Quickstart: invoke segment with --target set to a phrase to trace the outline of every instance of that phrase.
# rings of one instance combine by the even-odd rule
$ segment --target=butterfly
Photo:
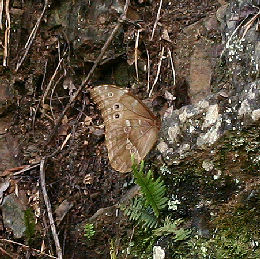
[[[101,114],[104,120],[105,130],[105,138],[109,161],[113,169],[122,173],[131,171],[132,165],[131,155],[133,155],[136,163],[140,163],[145,157],[154,145],[157,139],[160,126],[160,122],[156,116],[145,106],[145,104],[127,90],[113,85],[99,85],[90,90],[91,96],[101,111]]]

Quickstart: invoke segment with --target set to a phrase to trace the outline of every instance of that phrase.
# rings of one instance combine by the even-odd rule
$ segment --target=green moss
[[[252,206],[248,204],[244,206],[239,206],[239,208],[233,209],[218,216],[213,222],[216,228],[213,238],[209,239],[197,238],[190,239],[191,251],[191,256],[195,256],[198,258],[226,258],[230,259],[255,258],[260,258],[260,248],[259,244],[260,236],[259,232],[260,226],[260,197],[258,197],[257,203]]]
[[[134,231],[134,235],[132,241],[131,239],[130,243],[128,239],[128,247],[122,251],[122,254],[129,256],[127,258],[149,259],[152,258],[153,245],[154,245],[157,239],[158,238],[152,235],[153,234],[151,230],[144,231],[142,227],[136,227]]]
[[[34,215],[31,208],[29,208],[24,211],[24,220],[26,228],[25,233],[27,240],[29,244],[29,246],[32,242],[33,237],[34,239],[35,233],[35,222]]]

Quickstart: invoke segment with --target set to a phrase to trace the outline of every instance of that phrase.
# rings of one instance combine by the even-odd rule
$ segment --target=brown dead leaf
[[[56,221],[59,226],[60,223],[66,215],[71,208],[73,207],[73,203],[66,200],[64,200],[55,211],[56,217]]]
[[[9,180],[7,180],[1,183],[0,184],[0,205],[2,202],[2,200],[4,192],[9,188],[10,184]]]

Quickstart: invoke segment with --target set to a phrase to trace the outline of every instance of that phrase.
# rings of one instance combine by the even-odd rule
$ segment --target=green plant
[[[35,222],[34,215],[31,208],[29,208],[24,211],[24,220],[26,228],[25,233],[26,238],[28,239],[28,243],[30,244],[32,240],[32,239],[35,235]]]
[[[153,228],[157,226],[158,225],[158,221],[156,216],[154,215],[153,211],[150,206],[145,206],[145,199],[142,197],[138,197],[133,199],[131,204],[130,205],[130,206],[124,208],[125,215],[127,215],[128,216],[130,220],[137,222],[138,224],[144,228]]]
[[[143,160],[139,168],[134,162],[134,159],[132,157],[133,163],[133,167],[132,165],[134,178],[135,183],[140,186],[142,195],[133,199],[130,205],[122,207],[126,215],[131,219],[144,228],[153,228],[157,227],[159,218],[160,211],[166,207],[168,199],[165,195],[166,191],[166,188],[163,181],[160,177],[155,180],[153,176],[153,173],[150,169],[146,175],[144,172],[144,164]]]
[[[185,240],[190,237],[191,232],[190,230],[186,230],[180,227],[180,226],[183,222],[183,220],[179,219],[178,219],[174,221],[168,217],[166,217],[163,223],[163,226],[158,228],[154,230],[154,235],[157,236],[164,236],[172,234],[174,235],[173,237],[175,241],[181,241]]]
[[[111,239],[110,242],[110,259],[117,259],[117,255],[116,250],[115,240]]]
[[[146,206],[151,206],[156,217],[160,217],[159,216],[160,211],[166,207],[168,199],[169,198],[165,197],[166,187],[164,184],[164,182],[160,177],[155,180],[153,177],[153,173],[150,169],[146,175],[143,170],[144,168],[144,161],[142,161],[139,170],[137,165],[133,162],[133,172],[135,180],[135,183],[139,185],[141,189],[141,191],[145,199],[144,201]]]
[[[153,173],[150,169],[146,175],[144,172],[144,162],[141,162],[140,168],[133,162],[133,172],[135,183],[139,185],[141,190],[141,195],[137,197],[133,198],[130,205],[123,205],[124,213],[128,216],[130,220],[137,223],[133,236],[126,250],[135,258],[146,259],[152,257],[153,246],[157,240],[161,237],[169,236],[173,242],[169,241],[173,246],[176,245],[190,237],[191,232],[190,230],[186,230],[180,226],[184,222],[181,219],[173,220],[169,217],[164,218],[164,214],[168,212],[165,209],[168,203],[168,199],[166,196],[166,187],[163,180],[160,178],[154,179]]]
[[[85,236],[87,240],[91,240],[91,239],[95,234],[96,231],[94,229],[94,225],[91,223],[87,223],[84,227],[84,233],[85,231],[84,236]]]

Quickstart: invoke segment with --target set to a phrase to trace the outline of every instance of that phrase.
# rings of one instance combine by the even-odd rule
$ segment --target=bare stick
[[[146,49],[147,55],[147,93],[149,93],[150,87],[150,58],[148,49]]]
[[[52,213],[51,204],[48,197],[46,188],[45,177],[45,172],[44,168],[45,162],[45,157],[43,157],[40,164],[40,174],[41,186],[45,204],[47,209],[47,212],[50,224],[51,229],[55,244],[56,248],[56,252],[59,259],[62,259],[62,252],[56,229]]]
[[[140,29],[138,29],[137,32],[135,44],[135,48],[134,57],[135,67],[137,79],[137,81],[139,81],[138,70],[138,47],[139,41]]]
[[[21,169],[21,170],[14,173],[14,176],[18,175],[25,172],[33,169],[41,165],[39,164],[41,163],[37,163],[33,165],[29,165],[27,166],[23,169]]]
[[[247,18],[248,16],[247,17],[243,19],[240,23],[234,30],[228,39],[225,45],[225,47],[224,47],[220,56],[220,59],[222,59],[223,55],[226,51],[226,50],[230,48],[230,43],[236,33],[242,26],[244,22]]]
[[[245,27],[244,33],[243,34],[240,40],[241,41],[243,40],[247,32],[255,21],[260,15],[260,10],[258,13],[253,16],[255,17],[253,17],[246,23],[244,27]]]
[[[160,59],[158,63],[157,70],[156,78],[155,79],[149,94],[149,96],[150,98],[153,91],[154,87],[156,84],[158,80],[161,68],[162,61],[164,53],[164,47],[162,47],[162,50],[160,55]]]
[[[5,41],[4,45],[3,62],[3,66],[7,66],[8,52],[9,45],[10,39],[10,29],[11,25],[9,9],[9,1],[11,0],[6,0],[5,6],[6,20],[7,24],[5,32]]]
[[[59,62],[49,82],[44,93],[42,100],[42,104],[43,106],[46,96],[47,96],[50,89],[53,81],[57,74],[60,66],[63,61],[63,59],[62,57],[59,61]]]
[[[3,13],[3,1],[5,0],[0,0],[0,28],[2,31],[3,27],[2,23]]]
[[[38,254],[46,256],[50,258],[52,258],[56,259],[58,258],[53,256],[40,251],[40,250],[35,249],[28,246],[24,244],[10,240],[6,239],[0,239],[1,242],[5,242],[21,246],[22,247],[33,251],[37,253]]]
[[[48,6],[48,0],[45,0],[45,2],[43,10],[32,31],[31,34],[30,34],[26,44],[25,45],[25,52],[21,59],[19,61],[16,66],[15,72],[17,72],[21,66],[27,55],[34,39],[35,39],[36,34],[39,27],[41,21]]]
[[[168,47],[168,53],[170,60],[172,71],[173,77],[173,81],[175,87],[176,81],[176,72],[175,71],[173,62],[172,57],[171,51]]]
[[[150,40],[153,40],[154,35],[155,31],[156,28],[160,17],[160,15],[162,4],[162,0],[160,2],[160,4],[158,10],[157,15],[153,28],[152,34]]]
[[[68,110],[72,105],[88,82],[102,58],[114,37],[117,32],[121,26],[122,22],[126,19],[126,15],[128,8],[128,7],[130,0],[126,0],[125,6],[124,7],[124,11],[117,24],[109,37],[102,48],[101,51],[100,55],[99,55],[84,81],[83,81],[74,95],[64,109],[61,114],[57,121],[57,122],[54,128],[50,134],[48,139],[47,140],[46,145],[50,142],[56,133],[61,122],[64,116]]]

